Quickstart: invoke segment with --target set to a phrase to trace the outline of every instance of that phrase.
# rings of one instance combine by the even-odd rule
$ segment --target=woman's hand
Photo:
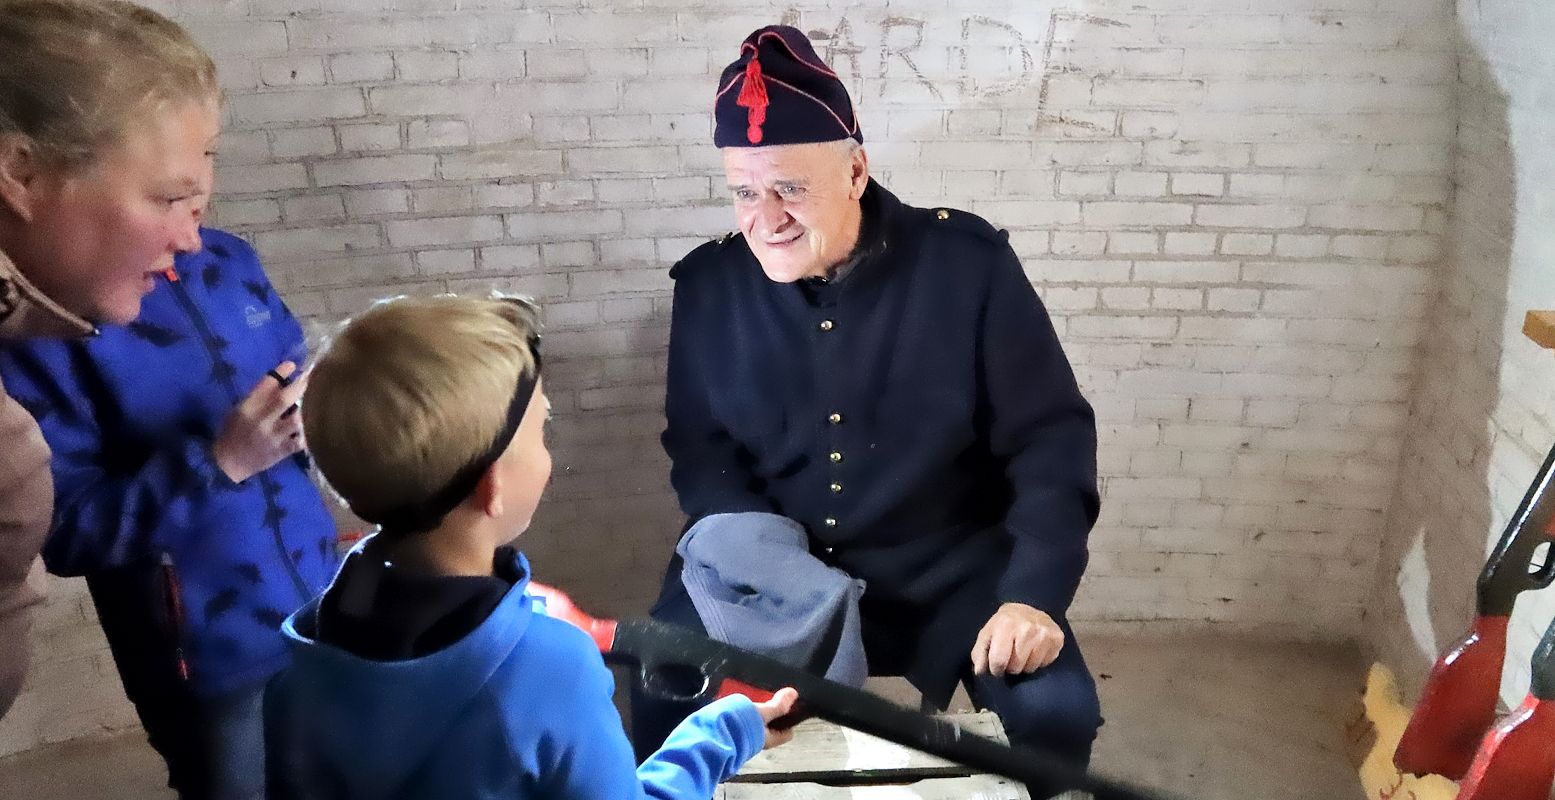
[[[230,413],[213,447],[213,456],[218,467],[236,484],[269,468],[285,458],[305,449],[301,417],[297,412],[297,404],[307,385],[308,373],[296,377],[298,366],[288,360],[270,371]]]

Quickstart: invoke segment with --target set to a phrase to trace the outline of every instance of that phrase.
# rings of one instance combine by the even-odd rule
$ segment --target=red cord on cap
[[[762,126],[765,121],[769,99],[759,62],[754,53],[747,65],[744,83],[737,98],[737,105],[748,109],[749,126],[747,132],[748,141],[752,144],[759,144],[763,138]]]

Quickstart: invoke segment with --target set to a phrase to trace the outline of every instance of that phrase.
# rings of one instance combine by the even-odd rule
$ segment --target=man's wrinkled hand
[[[980,631],[971,654],[975,675],[988,673],[998,676],[1030,673],[1047,666],[1056,659],[1065,643],[1064,633],[1050,615],[1029,605],[1017,603],[1004,603]]]

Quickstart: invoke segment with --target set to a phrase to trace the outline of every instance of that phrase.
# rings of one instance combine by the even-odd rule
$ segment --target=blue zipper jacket
[[[154,570],[163,598],[103,596],[103,586],[93,585],[96,600],[146,607],[146,637],[132,631],[109,631],[118,659],[133,651],[124,641],[171,641],[177,653],[135,653],[133,657],[173,661],[200,694],[213,695],[261,684],[287,663],[281,622],[329,584],[338,564],[335,526],[300,454],[236,485],[214,463],[211,446],[231,410],[273,368],[286,359],[301,362],[307,353],[303,332],[268,281],[253,250],[242,240],[218,230],[204,229],[202,252],[182,256],[143,302],[141,317],[127,326],[103,326],[100,335],[80,341],[30,341],[0,349],[0,375],[11,394],[35,415],[52,449],[56,502],[51,535],[42,553],[50,572],[67,577]]]
[[[702,708],[679,725],[660,750],[638,767],[612,700],[614,681],[591,638],[570,624],[538,613],[530,596],[528,562],[515,552],[512,570],[521,576],[483,623],[452,645],[420,657],[394,661],[371,661],[315,639],[316,605],[311,604],[288,620],[284,629],[296,648],[295,662],[268,687],[265,708],[271,795],[279,800],[337,798],[483,798],[567,800],[705,799],[763,747],[766,725],[749,699],[733,695]]]

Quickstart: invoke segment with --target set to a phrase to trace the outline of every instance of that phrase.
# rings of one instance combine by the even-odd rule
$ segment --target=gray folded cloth
[[[682,579],[695,608],[712,638],[798,666],[821,672],[827,679],[860,688],[869,674],[862,639],[858,604],[866,583],[811,556],[804,528],[795,521],[772,513],[744,512],[708,516],[698,521],[683,536],[676,549],[684,561]]]

